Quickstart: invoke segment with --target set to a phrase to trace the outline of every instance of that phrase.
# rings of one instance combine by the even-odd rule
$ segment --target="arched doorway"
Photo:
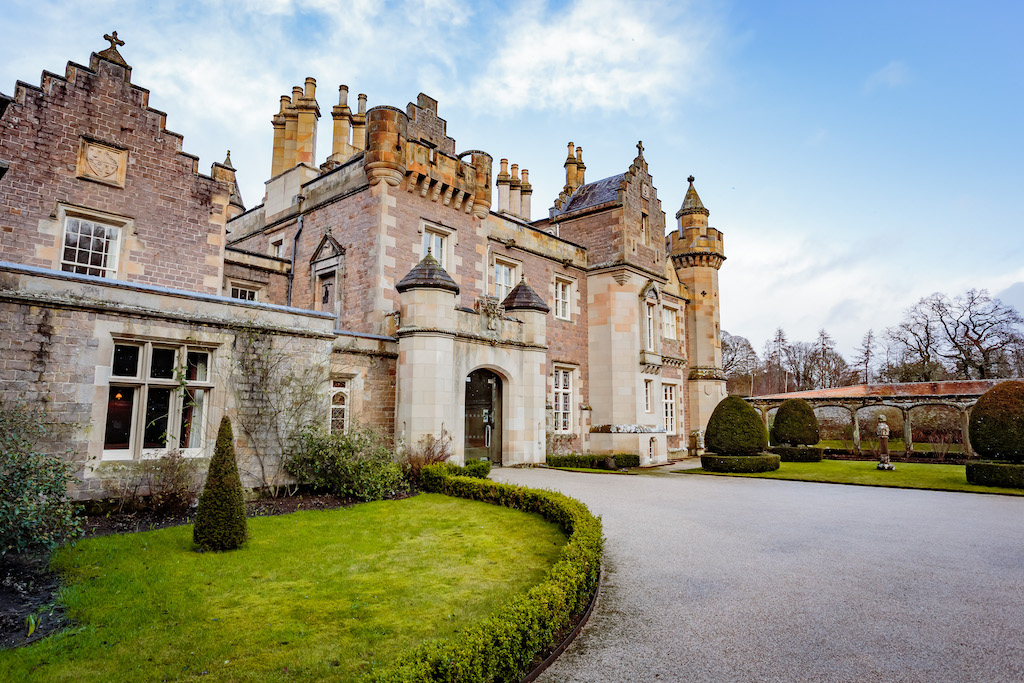
[[[465,420],[465,436],[464,453],[466,462],[474,460],[489,459],[493,465],[502,465],[502,380],[496,373],[486,369],[479,369],[469,374],[466,379]]]

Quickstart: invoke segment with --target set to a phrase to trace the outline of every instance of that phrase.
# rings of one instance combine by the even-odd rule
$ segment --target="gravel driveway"
[[[598,606],[580,637],[541,678],[541,682],[586,681],[1024,681],[1024,498],[675,474],[623,476],[560,472],[540,469],[500,469],[492,472],[492,479],[561,491],[582,501],[603,518],[606,541],[604,585]]]

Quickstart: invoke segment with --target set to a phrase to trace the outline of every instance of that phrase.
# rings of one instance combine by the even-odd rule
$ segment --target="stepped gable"
[[[535,291],[522,279],[503,301],[502,305],[507,311],[520,310],[534,310],[548,313],[550,309]]]
[[[446,290],[456,294],[460,293],[460,288],[432,255],[428,253],[395,287],[398,292],[402,293],[408,290],[420,288],[426,288]]]
[[[455,156],[455,140],[446,134],[447,121],[437,115],[438,101],[423,93],[419,93],[416,104],[408,103],[406,112],[409,120],[408,129],[409,139],[424,142],[445,154]]]

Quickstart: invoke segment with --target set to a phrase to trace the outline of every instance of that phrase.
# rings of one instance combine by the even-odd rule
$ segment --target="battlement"
[[[723,234],[717,228],[702,226],[681,227],[666,236],[666,251],[677,267],[709,266],[718,269],[725,259],[724,240]]]

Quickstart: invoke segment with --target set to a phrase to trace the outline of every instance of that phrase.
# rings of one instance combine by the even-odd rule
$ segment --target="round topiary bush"
[[[783,402],[776,413],[770,434],[771,444],[788,446],[813,445],[819,441],[819,428],[818,421],[813,409],[806,400],[799,398],[792,398]]]
[[[718,455],[731,456],[747,456],[757,454],[764,450],[768,444],[766,429],[758,412],[744,400],[737,396],[729,396],[719,403],[711,415],[706,432],[705,441],[707,450]]]
[[[1024,462],[1024,382],[1012,381],[998,384],[980,397],[971,412],[969,423],[969,433],[971,445],[980,458],[1018,463]]]

